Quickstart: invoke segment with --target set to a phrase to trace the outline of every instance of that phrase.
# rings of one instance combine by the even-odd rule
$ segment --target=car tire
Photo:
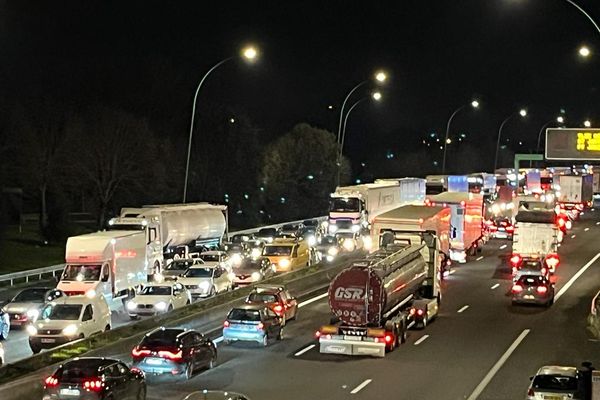
[[[208,369],[212,369],[216,366],[217,362],[217,358],[216,354],[213,354],[212,358],[210,360],[208,365]]]
[[[217,294],[216,290],[214,286],[212,286],[209,296],[209,297],[213,297]]]
[[[283,340],[284,330],[284,329],[282,326],[279,331],[276,339],[280,341]]]
[[[136,399],[139,400],[145,400],[146,398],[146,387],[147,386],[143,385],[139,387],[138,393]]]
[[[0,340],[5,340],[9,337],[8,336],[10,329],[10,324],[4,324],[1,331],[0,332]]]
[[[186,367],[185,374],[185,378],[186,380],[190,380],[193,376],[194,372],[194,369],[193,362],[189,362]]]
[[[262,342],[263,347],[267,347],[268,343],[268,336],[265,332],[265,336],[264,334]]]
[[[41,350],[42,349],[36,346],[30,345],[31,350],[33,354],[37,354],[40,353]]]

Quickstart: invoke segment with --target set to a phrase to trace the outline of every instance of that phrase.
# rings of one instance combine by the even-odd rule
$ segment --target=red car
[[[264,304],[277,314],[282,320],[282,326],[288,320],[292,320],[296,319],[298,310],[298,303],[295,297],[292,296],[284,285],[256,285],[246,299],[246,304]]]

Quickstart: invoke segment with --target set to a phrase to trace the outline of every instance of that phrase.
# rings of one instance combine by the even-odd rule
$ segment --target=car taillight
[[[557,267],[560,262],[560,260],[558,257],[558,255],[551,255],[546,258],[546,263],[549,267],[553,268]]]
[[[424,314],[424,310],[423,309],[419,309],[416,311],[417,315],[422,316]]]
[[[393,338],[394,337],[390,334],[386,334],[384,338],[385,342],[385,343],[390,344],[392,342]]]
[[[547,270],[546,268],[542,268],[541,271],[542,275],[546,275],[547,274]]]
[[[256,327],[257,330],[263,330],[264,328],[264,324],[261,322],[259,322]]]
[[[507,232],[514,232],[514,226],[510,225],[512,226],[507,226],[506,229]]]
[[[517,253],[510,258],[510,262],[514,265],[516,266],[517,265],[521,262],[522,259],[521,258]]]
[[[227,328],[230,326],[230,322],[228,321],[224,321],[223,325],[226,329]]]
[[[315,334],[315,338],[317,338],[317,339],[321,336],[321,332],[320,331],[316,331]]]
[[[546,286],[538,286],[536,290],[538,294],[543,294],[547,293],[548,289]]]
[[[283,307],[282,305],[278,304],[276,305],[272,308],[275,313],[280,314],[282,313],[284,308]]]
[[[48,387],[54,387],[58,386],[59,381],[58,380],[55,376],[50,376],[45,379],[45,386]]]
[[[178,361],[182,359],[182,351],[180,350],[176,351],[178,352],[167,351],[169,350],[158,351],[158,356],[164,358],[175,361]]]
[[[84,380],[83,385],[86,390],[96,391],[97,392],[101,390],[102,390],[103,384],[102,380],[101,380],[97,378],[93,378],[93,379]]]
[[[417,310],[415,308],[411,308],[409,312],[410,315],[415,315]]]
[[[521,285],[517,284],[514,284],[512,288],[512,292],[517,293],[521,292],[522,290],[523,292],[523,287]]]
[[[535,396],[535,393],[533,389],[531,387],[529,390],[528,388],[527,396],[531,396],[531,397]]]
[[[132,349],[132,356],[135,358],[143,357],[148,356],[151,354],[150,350],[144,349],[139,349],[137,346]]]
[[[559,228],[560,226],[561,228],[565,226],[566,223],[564,219],[563,218],[559,218],[558,221]]]

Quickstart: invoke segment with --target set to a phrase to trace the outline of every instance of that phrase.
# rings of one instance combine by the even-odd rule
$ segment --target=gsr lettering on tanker
[[[336,299],[359,300],[363,299],[364,295],[364,289],[362,288],[351,287],[347,288],[343,287],[338,287],[336,290],[334,295]]]

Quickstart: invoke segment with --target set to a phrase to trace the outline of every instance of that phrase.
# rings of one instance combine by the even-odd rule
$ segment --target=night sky
[[[384,100],[381,104],[363,103],[353,112],[348,125],[348,152],[354,162],[415,145],[430,132],[443,133],[451,111],[477,97],[483,106],[477,113],[466,109],[454,119],[452,133],[465,132],[474,143],[494,141],[499,124],[507,116],[525,105],[530,114],[525,121],[515,118],[505,127],[505,137],[524,140],[523,153],[533,148],[540,127],[564,108],[568,126],[579,126],[586,117],[600,125],[600,35],[583,15],[564,0],[407,0],[387,2],[322,1],[318,2],[266,1],[191,1],[0,1],[0,103],[6,107],[16,103],[26,103],[41,96],[83,106],[96,102],[108,103],[147,118],[162,120],[163,134],[185,143],[193,93],[200,78],[213,64],[236,53],[247,42],[259,46],[262,58],[254,66],[228,62],[210,77],[199,99],[199,125],[201,130],[202,109],[217,103],[237,107],[274,138],[302,121],[335,131],[339,107],[347,91],[382,67],[392,78],[383,90]],[[599,0],[577,0],[593,17],[600,21]],[[593,57],[583,60],[576,52],[582,43],[591,47]]]

